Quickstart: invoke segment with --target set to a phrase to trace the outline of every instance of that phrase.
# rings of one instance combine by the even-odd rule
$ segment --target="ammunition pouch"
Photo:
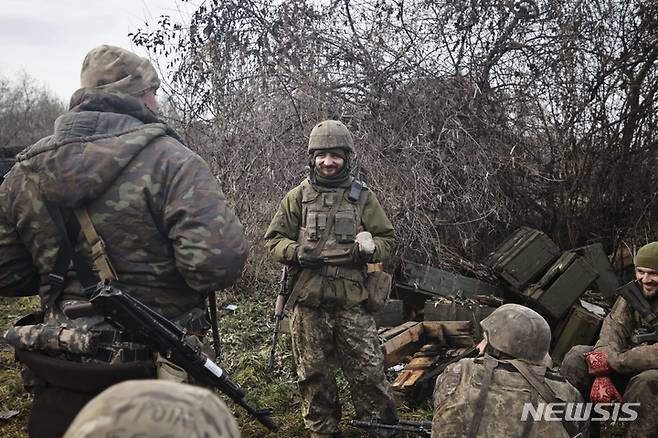
[[[367,293],[367,298],[365,302],[365,307],[368,312],[374,313],[381,309],[388,299],[392,284],[392,276],[388,273],[382,270],[374,270],[367,274],[365,285]]]

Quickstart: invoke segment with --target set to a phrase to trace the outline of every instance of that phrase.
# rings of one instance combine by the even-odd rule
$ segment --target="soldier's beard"
[[[644,296],[648,299],[652,299],[658,296],[658,283],[654,282],[650,282],[648,283],[642,283],[642,287]]]

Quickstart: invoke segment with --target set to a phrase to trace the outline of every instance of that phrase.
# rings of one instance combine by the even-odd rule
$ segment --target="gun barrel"
[[[414,433],[418,435],[427,437],[431,436],[431,422],[417,422],[401,420],[398,424],[388,424],[377,421],[349,420],[348,424],[352,426],[364,429],[380,429],[387,430],[410,433]]]

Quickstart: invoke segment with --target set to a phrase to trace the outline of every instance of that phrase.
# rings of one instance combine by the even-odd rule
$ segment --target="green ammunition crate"
[[[543,232],[526,227],[521,227],[500,245],[485,261],[496,273],[516,291],[521,291],[542,275],[545,271],[560,255],[560,251],[556,244]]]
[[[451,272],[439,269],[428,265],[424,265],[403,260],[401,264],[400,275],[397,276],[395,286],[403,290],[416,292],[431,296],[453,296],[471,297],[475,295],[490,295],[501,296],[503,291],[498,287],[482,281]]]
[[[573,252],[565,252],[549,269],[540,280],[523,291],[522,296],[529,301],[530,305],[537,307],[552,318],[560,319],[567,313],[576,301],[599,276],[590,265],[584,259]]]
[[[377,327],[391,327],[399,325],[405,322],[404,317],[404,309],[402,300],[396,299],[389,299],[380,310],[373,314],[374,319]]]
[[[599,275],[594,284],[597,290],[604,296],[610,296],[614,295],[616,290],[621,284],[619,276],[614,270],[605,252],[601,243],[594,244],[571,250],[582,256],[594,269]]]
[[[429,300],[424,303],[424,321],[471,321],[474,333],[473,334],[476,339],[480,339],[482,334],[479,322],[491,314],[497,308],[475,302],[459,302],[444,298],[435,301]]]
[[[577,304],[573,306],[559,335],[551,352],[552,359],[557,363],[561,363],[567,352],[575,345],[591,345],[594,341],[598,333],[606,312],[600,307],[587,303],[583,303],[592,310],[585,309],[581,300],[581,304]]]

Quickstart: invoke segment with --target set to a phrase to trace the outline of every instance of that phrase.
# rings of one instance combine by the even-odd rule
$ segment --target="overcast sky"
[[[21,69],[48,87],[66,102],[79,85],[79,72],[84,57],[91,48],[101,44],[110,44],[123,47],[144,55],[143,49],[133,46],[127,34],[143,27],[145,20],[154,23],[161,14],[169,14],[174,21],[180,21],[181,17],[188,17],[193,5],[175,0],[0,0],[0,76],[14,78]]]

